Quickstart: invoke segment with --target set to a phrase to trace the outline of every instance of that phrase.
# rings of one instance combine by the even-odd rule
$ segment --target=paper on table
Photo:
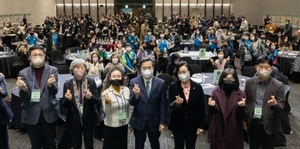
[[[215,86],[209,83],[205,84],[201,84],[201,85],[203,89],[214,88]]]

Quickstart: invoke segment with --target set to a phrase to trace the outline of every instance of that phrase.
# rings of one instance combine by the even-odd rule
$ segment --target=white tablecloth
[[[180,57],[191,57],[193,59],[199,59],[199,51],[188,51],[190,52],[186,53],[179,52]],[[216,56],[214,54],[210,52],[206,52],[206,57],[204,58],[200,58],[200,60],[209,60],[209,58]]]

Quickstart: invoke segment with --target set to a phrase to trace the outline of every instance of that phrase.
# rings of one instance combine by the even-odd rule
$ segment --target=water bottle
[[[213,54],[216,55],[216,48],[214,48]]]
[[[202,82],[204,85],[205,81],[204,72],[203,74],[202,72]]]
[[[184,53],[188,53],[188,47],[186,45],[184,48]]]

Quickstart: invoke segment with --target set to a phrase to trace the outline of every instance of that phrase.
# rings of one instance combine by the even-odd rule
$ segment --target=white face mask
[[[272,71],[264,70],[259,70],[257,71],[259,76],[265,78],[270,76],[271,72]]]
[[[160,38],[164,38],[164,34],[160,34]]]
[[[244,37],[245,40],[249,40],[249,37]]]
[[[235,40],[235,37],[231,37],[231,40]]]
[[[274,50],[275,50],[276,46],[271,46],[271,49]]]
[[[178,75],[179,80],[183,82],[185,82],[189,80],[190,78],[190,74],[188,73],[184,74],[182,74]]]
[[[128,52],[131,52],[132,48],[126,48],[127,53]]]
[[[120,48],[122,47],[122,44],[119,44],[117,45],[119,49]]]
[[[39,56],[36,57],[31,60],[31,61],[34,66],[39,66],[43,64],[44,62],[44,58]]]
[[[151,32],[148,32],[148,35],[151,35]]]
[[[255,39],[255,37],[251,37],[250,40],[254,41]]]
[[[113,60],[112,58],[112,63],[115,64],[117,64],[119,60],[115,58]]]
[[[218,57],[219,59],[223,59],[224,57],[224,55],[223,54],[219,54]]]
[[[271,43],[266,43],[267,46],[271,45],[269,44]]]
[[[144,78],[149,78],[153,76],[153,70],[147,69],[145,70],[144,71],[143,69],[142,74]]]

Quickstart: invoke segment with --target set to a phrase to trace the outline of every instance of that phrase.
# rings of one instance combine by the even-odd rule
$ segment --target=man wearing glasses
[[[55,123],[58,118],[58,100],[56,97],[58,90],[58,72],[56,68],[45,64],[45,52],[43,47],[31,47],[29,50],[29,58],[32,65],[20,71],[16,84],[20,89],[20,98],[22,101],[22,112],[21,121],[24,123],[31,141],[32,149],[42,149],[40,148],[55,149],[56,147],[56,142],[55,138],[56,130],[56,123]]]

